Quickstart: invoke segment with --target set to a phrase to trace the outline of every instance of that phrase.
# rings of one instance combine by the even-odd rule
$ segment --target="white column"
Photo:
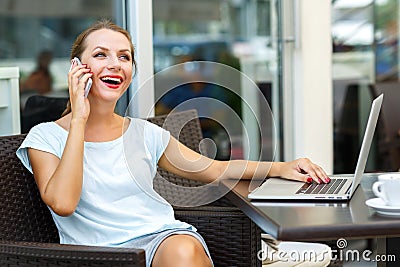
[[[135,55],[137,63],[138,70],[130,89],[130,96],[134,98],[129,100],[130,102],[128,115],[136,117],[146,117],[154,115],[152,108],[154,105],[154,83],[152,78],[154,74],[153,61],[153,29],[152,0],[133,0],[131,1],[127,1],[127,27],[131,34],[136,51]]]
[[[298,3],[299,21],[297,26],[300,30],[299,41],[298,45],[294,47],[293,60],[293,92],[291,101],[293,105],[292,114],[285,114],[284,117],[291,116],[293,125],[292,137],[293,143],[292,155],[287,155],[286,160],[290,157],[294,158],[303,157],[308,157],[320,165],[329,173],[333,173],[333,123],[332,76],[332,67],[331,14],[331,0],[325,0],[311,1],[307,0],[300,0]]]
[[[21,131],[20,126],[20,109],[19,86],[19,67],[1,67],[0,70],[0,135],[7,135],[20,134]]]

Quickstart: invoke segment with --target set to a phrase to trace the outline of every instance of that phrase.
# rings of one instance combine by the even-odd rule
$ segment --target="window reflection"
[[[20,70],[20,90],[21,112],[23,112],[26,101],[30,96],[39,95],[54,97],[68,97],[67,73],[70,65],[69,57],[71,45],[78,34],[99,18],[115,18],[114,22],[118,23],[122,13],[121,0],[54,0],[50,1],[44,0],[1,0],[0,11],[0,67],[18,66]],[[21,129],[27,129],[23,125]]]
[[[376,82],[399,80],[399,57],[398,50],[399,20],[399,0],[388,0],[386,1],[378,1],[376,5],[375,28],[376,47],[375,51],[376,61]]]
[[[217,159],[248,157],[243,143],[248,141],[243,131],[243,111],[257,114],[246,114],[253,119],[264,116],[258,108],[259,97],[266,98],[271,103],[271,88],[277,86],[277,78],[276,68],[277,64],[276,49],[273,33],[277,32],[274,10],[274,1],[264,0],[249,1],[207,0],[202,1],[192,0],[153,0],[153,14],[154,72],[158,73],[174,65],[189,62],[194,62],[186,66],[194,66],[199,62],[217,62],[243,72],[260,87],[258,98],[254,99],[254,103],[247,103],[253,110],[243,108],[243,97],[251,88],[247,88],[247,84],[241,86],[242,81],[240,75],[225,77],[226,73],[212,72],[212,69],[201,70],[196,74],[183,68],[181,72],[168,78],[159,85],[155,83],[156,114],[165,114],[181,103],[186,102],[181,107],[197,109],[200,114],[213,114],[211,119],[202,118],[203,135],[214,140],[217,150]],[[272,136],[273,126],[271,122],[265,124],[261,119],[258,125],[249,126],[255,133],[256,138],[250,141],[250,146],[257,144],[254,159],[272,160],[274,155]],[[237,86],[233,88],[224,88],[215,84],[197,82],[193,75],[201,75],[201,80],[206,79],[208,74],[214,80],[228,79]],[[188,101],[191,99],[205,96],[220,101],[220,106],[214,103],[200,104],[201,101]],[[169,83],[168,79],[182,79],[182,85],[165,90],[165,84]],[[224,105],[230,107],[242,121],[237,123],[235,118],[225,109]],[[225,129],[227,124],[232,127],[228,135]],[[259,127],[268,129],[260,131]],[[206,108],[208,113],[202,112]],[[269,134],[264,136],[261,132]]]
[[[362,0],[358,1],[342,0],[337,0],[332,2],[332,25],[333,61],[333,117],[334,129],[334,173],[353,173],[356,165],[363,132],[365,128],[366,117],[369,113],[371,98],[368,87],[369,83],[373,82],[374,78],[373,34],[374,20],[373,18],[374,10],[373,0]],[[369,163],[366,168],[367,171],[375,168],[373,160],[374,156],[374,149],[372,149],[369,158]]]
[[[333,69],[334,117],[334,173],[352,172],[355,167],[361,139],[367,119],[372,98],[377,94],[370,89],[383,82],[399,82],[399,46],[398,42],[399,28],[399,0],[360,0],[356,1],[346,0],[334,0],[332,6]],[[375,136],[375,140],[369,156],[366,171],[389,171],[385,165],[388,156],[381,153],[383,140],[387,139],[383,130],[383,115],[381,111]],[[400,125],[396,126],[400,129]]]

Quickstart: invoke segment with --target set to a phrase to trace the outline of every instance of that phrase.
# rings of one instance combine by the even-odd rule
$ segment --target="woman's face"
[[[130,42],[122,33],[107,29],[102,29],[91,33],[86,37],[85,44],[86,47],[82,55],[82,59],[81,61],[89,67],[93,73],[92,79],[93,83],[89,96],[93,95],[102,97],[103,99],[112,100],[118,99],[125,92],[132,80],[132,74],[133,70],[131,54]]]

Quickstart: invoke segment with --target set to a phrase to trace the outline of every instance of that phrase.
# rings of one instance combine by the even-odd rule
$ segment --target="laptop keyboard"
[[[347,179],[343,179],[339,178],[335,179],[336,178],[332,178],[330,183],[326,184],[324,183],[318,184],[314,182],[312,183],[307,183],[302,186],[296,193],[297,194],[337,194],[343,186],[345,183]]]

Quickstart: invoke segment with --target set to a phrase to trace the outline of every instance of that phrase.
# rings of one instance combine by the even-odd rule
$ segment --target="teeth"
[[[121,79],[112,77],[105,77],[101,79],[104,81],[109,81],[117,83],[121,83]]]

